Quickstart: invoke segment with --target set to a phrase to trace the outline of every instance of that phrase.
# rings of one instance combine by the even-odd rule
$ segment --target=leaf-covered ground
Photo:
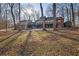
[[[40,30],[35,30],[31,31],[24,31],[17,33],[14,35],[13,35],[10,37],[4,40],[4,37],[2,36],[0,36],[1,40],[0,38],[0,55],[7,55],[16,56],[20,55],[22,56],[27,55],[25,56],[29,55],[32,56],[30,55],[37,56],[47,56],[45,55],[50,56],[58,55],[56,56],[62,55],[66,55],[64,56],[69,55],[67,56],[74,55],[79,55],[79,31],[62,30],[55,31],[51,30],[44,31]]]

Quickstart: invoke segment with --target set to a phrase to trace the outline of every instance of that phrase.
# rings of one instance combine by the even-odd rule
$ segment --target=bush
[[[72,27],[72,25],[71,21],[67,21],[64,23],[64,27]]]

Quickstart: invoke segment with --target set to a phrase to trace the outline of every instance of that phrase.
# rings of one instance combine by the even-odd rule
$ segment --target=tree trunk
[[[1,2],[0,4],[0,21],[1,19]]]
[[[67,18],[69,22],[69,14],[68,7],[66,7],[67,11]]]
[[[64,19],[64,6],[62,6],[62,16]]]
[[[41,15],[41,17],[45,16],[43,14],[43,10],[42,3],[40,3]]]
[[[73,7],[73,4],[71,2],[71,6],[72,16],[72,24],[74,28],[75,26],[75,19]]]
[[[20,2],[19,4],[19,24],[20,22]]]
[[[53,26],[54,30],[56,30],[56,19],[55,21],[56,15],[56,3],[53,3],[53,15],[54,19]]]
[[[7,19],[7,7],[5,11],[6,11],[6,33],[7,31],[7,22],[8,24]]]
[[[56,18],[56,3],[53,3],[53,17]]]
[[[79,6],[77,7],[78,11],[78,23],[79,21]]]
[[[70,11],[69,15],[70,13],[70,19],[69,17],[71,23],[72,22],[71,18],[72,20],[71,11],[71,7],[69,13]]]
[[[11,13],[13,20],[14,26],[14,30],[16,30],[16,28],[15,17],[13,13],[13,9],[14,3],[10,3],[9,5],[11,9]]]
[[[2,25],[2,20],[1,9],[1,2],[0,5],[0,22],[1,24]],[[3,27],[1,26],[1,28]]]
[[[14,30],[16,30],[16,28],[15,17],[13,13],[13,8],[11,8],[11,12],[13,20],[14,26]]]
[[[41,16],[43,19],[43,30],[45,30],[45,18],[42,17],[44,17],[43,10],[42,3],[40,3],[41,15]]]
[[[19,26],[18,24],[19,28],[18,26],[20,32],[20,15],[21,9],[20,11],[21,7],[20,9],[20,2],[19,5]]]

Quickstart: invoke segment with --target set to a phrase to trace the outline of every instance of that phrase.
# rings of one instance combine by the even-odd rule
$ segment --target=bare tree
[[[71,16],[72,11],[71,13],[71,8],[69,10],[70,17],[69,15],[69,19],[71,23],[73,21],[71,20],[72,18],[72,14]],[[71,6],[71,5],[70,3],[69,6],[70,8]]]
[[[1,19],[1,2],[0,4],[0,21]]]
[[[7,23],[8,25],[7,16],[7,6],[8,6],[6,2],[5,7],[6,5],[5,13],[6,11],[6,33],[7,31]]]
[[[77,12],[78,20],[79,22],[79,4],[77,4],[77,10],[78,8]]]
[[[67,15],[67,19],[69,22],[69,10],[67,6],[66,5]]]
[[[15,16],[13,12],[14,3],[9,3],[10,9],[11,9],[11,13],[13,20],[14,26],[14,30],[16,30],[16,25],[15,20]]]
[[[2,24],[1,21],[1,2],[0,5],[0,26]]]
[[[71,2],[71,6],[72,16],[72,22],[74,28],[75,26],[75,18],[74,13],[73,4]]]
[[[55,22],[56,14],[56,3],[53,3],[53,14],[54,20],[53,27],[55,31],[56,29],[56,20]]]
[[[46,9],[46,14],[48,17],[53,16],[53,12],[51,11],[53,11],[52,4],[49,4]]]
[[[56,18],[56,3],[53,3],[53,17]]]
[[[40,3],[41,15],[41,16],[43,19],[43,30],[45,30],[45,20],[44,16],[43,11],[42,3]]]
[[[44,15],[43,14],[43,10],[42,3],[40,3],[41,14],[42,18]]]
[[[64,6],[62,4],[61,11],[62,13],[61,15],[64,19]]]
[[[20,22],[20,15],[21,9],[20,11],[21,7],[20,9],[20,2],[19,5],[19,24]]]
[[[20,17],[21,9],[20,11],[21,7],[20,9],[20,2],[19,5],[19,32],[20,30]]]

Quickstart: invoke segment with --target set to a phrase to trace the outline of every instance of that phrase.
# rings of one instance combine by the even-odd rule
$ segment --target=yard
[[[79,31],[77,30],[78,31],[64,30],[66,31],[60,30],[56,31],[50,30],[45,31],[39,30],[32,30],[30,31],[13,32],[10,32],[9,34],[9,31],[7,36],[6,33],[2,32],[4,33],[0,33],[0,55],[5,55],[16,56],[20,55],[19,56],[21,55],[26,56],[24,55],[28,56],[32,56],[30,55],[35,56],[47,56],[45,55],[49,56],[58,55],[56,56],[62,55],[66,55],[64,56],[69,55],[67,56],[74,55],[79,55]]]

